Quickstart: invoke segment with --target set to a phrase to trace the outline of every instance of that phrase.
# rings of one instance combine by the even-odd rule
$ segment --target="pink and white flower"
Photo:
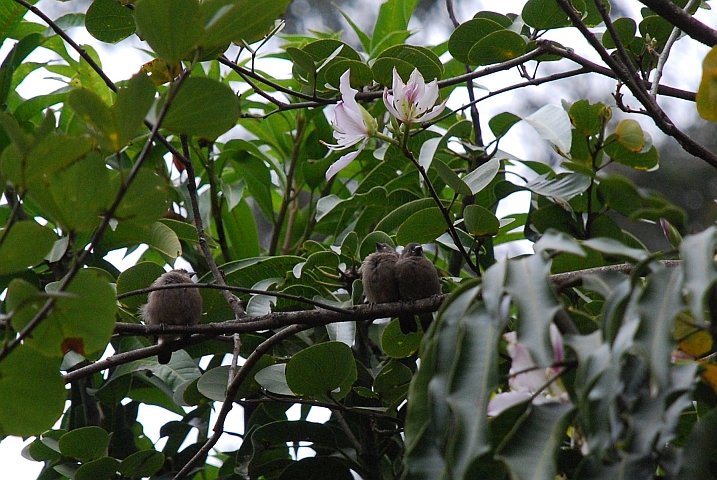
[[[365,109],[356,102],[355,97],[358,91],[350,86],[350,70],[347,70],[340,78],[340,91],[342,95],[342,99],[334,109],[335,119],[332,125],[334,129],[333,135],[337,142],[336,146],[322,142],[331,150],[343,150],[359,144],[358,149],[343,156],[331,165],[326,174],[326,180],[330,179],[354,160],[359,155],[366,145],[369,138],[375,134],[377,127],[377,122]]]
[[[440,115],[446,104],[447,98],[438,105],[434,105],[439,98],[436,78],[427,85],[418,69],[414,69],[406,85],[394,67],[393,72],[393,82],[392,95],[388,89],[384,89],[383,100],[390,114],[400,121],[407,124],[430,121]]]
[[[516,332],[509,332],[503,336],[508,343],[507,351],[512,360],[509,381],[510,391],[497,394],[490,400],[487,412],[489,416],[495,416],[512,406],[532,398],[533,404],[558,403],[569,403],[569,398],[559,379],[549,383],[547,387],[548,382],[561,372],[562,367],[552,367],[545,369],[537,369],[530,353],[525,346],[517,342]],[[562,337],[556,326],[551,323],[550,328],[550,335],[556,363],[563,361],[564,355]]]

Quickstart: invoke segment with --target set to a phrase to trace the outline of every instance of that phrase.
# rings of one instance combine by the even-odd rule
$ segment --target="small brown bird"
[[[156,290],[149,293],[148,302],[140,308],[141,317],[150,325],[197,325],[200,321],[202,310],[202,299],[198,288],[180,288]],[[165,273],[152,283],[152,287],[174,284],[191,283],[191,274],[183,269],[176,269]],[[158,354],[158,363],[163,364],[168,363],[172,355],[172,351],[163,351]],[[182,335],[159,335],[158,346],[166,342],[180,339]]]
[[[398,288],[394,272],[394,268],[399,257],[395,249],[386,243],[376,242],[376,252],[372,253],[366,257],[361,267],[362,281],[365,296],[369,303],[384,303],[395,302],[399,300]]]
[[[441,293],[441,287],[436,268],[424,255],[422,246],[417,243],[409,243],[404,249],[395,266],[395,272],[400,300],[417,300],[430,297]],[[413,315],[403,315],[398,318],[401,331],[405,334],[417,331],[417,325]],[[434,316],[430,313],[419,314],[420,321],[424,332],[428,327]]]

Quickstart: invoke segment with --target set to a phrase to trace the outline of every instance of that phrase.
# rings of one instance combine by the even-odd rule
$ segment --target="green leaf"
[[[600,132],[605,121],[609,120],[612,114],[611,109],[600,102],[591,105],[588,100],[578,100],[571,105],[568,114],[571,122],[579,134],[586,138],[592,136],[596,135]]]
[[[211,139],[215,139],[233,127],[239,118],[240,108],[239,100],[234,93],[228,86],[206,77],[189,77],[183,84],[173,100],[162,126],[171,132]]]
[[[717,46],[711,49],[704,58],[702,66],[702,75],[696,98],[696,104],[699,115],[704,119],[713,122],[717,122]]]
[[[127,222],[133,225],[147,227],[163,216],[169,208],[168,190],[164,180],[157,175],[145,169],[141,169],[138,173],[116,211],[114,217],[121,222]],[[123,175],[117,175],[112,180],[114,191],[118,191]]]
[[[54,308],[45,320],[33,332],[33,338],[26,340],[28,345],[49,356],[61,357],[70,350],[85,356],[101,353],[107,345],[114,331],[116,308],[114,290],[105,277],[106,273],[98,269],[88,268],[79,271],[67,289],[65,294],[57,299]],[[52,286],[47,286],[50,293]]]
[[[115,478],[117,469],[120,464],[120,461],[111,457],[105,456],[84,463],[78,468],[73,477],[73,480],[111,480]]]
[[[115,145],[115,151],[118,151],[132,140],[142,126],[143,122],[153,103],[156,90],[153,82],[149,78],[143,70],[130,78],[126,85],[118,89],[116,101],[113,106],[113,112],[117,127],[117,132],[119,136]]]
[[[433,241],[448,230],[445,218],[438,207],[431,207],[415,213],[408,218],[399,228],[396,237],[398,243],[405,245],[411,242],[424,243],[428,243]]]
[[[21,271],[40,263],[52,247],[57,239],[57,234],[49,228],[42,226],[31,220],[18,221],[8,229],[0,230],[0,276]]]
[[[508,132],[510,128],[522,119],[518,116],[509,112],[503,112],[489,119],[489,127],[496,138],[500,138]]]
[[[94,0],[86,12],[85,23],[87,30],[92,36],[101,41],[109,43],[116,43],[126,38],[135,33],[136,27],[133,11],[127,7],[114,0]]]
[[[450,167],[440,160],[437,159],[432,162],[432,165],[436,170],[443,181],[458,194],[465,195],[471,195],[472,193],[471,189],[466,184]],[[424,146],[429,143],[427,141]]]
[[[488,401],[497,384],[497,346],[504,325],[488,316],[484,304],[475,302],[477,290],[474,284],[464,287],[449,298],[440,311],[433,332],[423,343],[421,353],[421,367],[410,385],[405,431],[406,437],[406,462],[410,476],[425,478],[440,478],[449,470],[455,473],[455,478],[462,478],[474,459],[491,449],[486,413]]]
[[[164,269],[153,262],[140,262],[135,265],[133,265],[123,272],[117,278],[117,295],[149,287],[158,277],[164,273]],[[142,304],[147,303],[147,293],[124,298],[120,300],[121,305],[132,311],[137,311]]]
[[[639,170],[651,170],[658,166],[659,158],[657,150],[653,145],[646,151],[640,151],[636,152],[624,146],[618,139],[616,134],[611,134],[606,140],[606,144],[604,150],[606,154],[619,163],[633,168]]]
[[[389,361],[375,377],[373,385],[373,390],[378,393],[384,402],[391,404],[403,399],[407,394],[409,385],[413,375],[411,370],[405,365],[397,361]]]
[[[16,43],[7,55],[0,68],[0,105],[6,106],[9,92],[13,84],[13,77],[16,70],[21,65],[28,55],[44,42],[45,38],[39,34],[30,34]]]
[[[383,51],[379,54],[371,68],[376,82],[383,85],[391,86],[393,81],[393,68],[395,67],[400,76],[405,79],[408,79],[413,70],[417,68],[427,83],[435,79],[440,81],[444,72],[443,66],[437,55],[430,50],[424,47],[401,44],[389,48]]]
[[[566,202],[578,195],[586,191],[591,185],[591,179],[584,175],[577,173],[558,174],[557,178],[549,178],[549,175],[541,175],[527,183],[524,187],[536,194],[557,200],[561,202]]]
[[[549,333],[549,327],[555,315],[562,307],[548,279],[550,271],[550,262],[543,259],[540,254],[532,255],[508,261],[505,285],[505,290],[511,297],[518,310],[518,342],[526,346],[530,351],[537,366],[546,367],[552,365],[555,359]]]
[[[474,44],[469,51],[468,56],[468,60],[470,65],[484,66],[507,61],[525,54],[526,50],[526,42],[518,33],[507,30],[500,30],[491,33]]]
[[[20,345],[7,356],[0,364],[0,432],[4,435],[13,435],[26,437],[40,434],[51,427],[62,415],[67,397],[64,381],[59,372],[60,366],[60,358],[49,358],[25,345]]]
[[[717,410],[711,409],[706,415],[702,416],[691,432],[684,445],[681,467],[677,478],[697,480],[713,480],[714,462],[717,457],[717,444],[714,440],[714,436],[717,429]]]
[[[281,473],[277,480],[309,479],[314,480],[351,480],[355,478],[346,463],[336,457],[320,456],[303,458],[288,465]]]
[[[279,364],[270,365],[257,372],[254,376],[255,381],[263,388],[270,392],[271,392],[281,395],[293,396],[294,394],[287,384],[285,372],[286,367],[286,363],[277,363]]]
[[[170,63],[176,63],[182,60],[192,50],[198,45],[203,33],[203,13],[197,0],[136,0],[134,14],[138,33],[160,57]]]
[[[637,29],[637,25],[633,19],[626,17],[622,17],[613,21],[613,25],[617,33],[619,42],[626,47],[632,43]],[[603,46],[608,49],[612,49],[616,48],[616,44],[610,33],[606,31],[602,38]]]
[[[448,46],[450,52],[453,57],[460,62],[465,64],[469,64],[469,54],[472,48],[485,38],[492,33],[505,29],[501,24],[492,19],[484,18],[476,18],[462,24],[450,35]]]
[[[467,205],[464,211],[464,218],[466,229],[471,235],[478,236],[492,236],[497,234],[500,226],[500,223],[496,216],[490,211],[479,205]]]
[[[640,325],[635,337],[635,343],[639,350],[640,354],[650,362],[651,374],[655,384],[663,388],[667,387],[670,380],[670,355],[676,345],[672,333],[674,329],[676,316],[685,310],[686,305],[682,297],[683,279],[682,270],[678,268],[669,269],[665,268],[649,276],[647,285],[638,302],[638,307],[641,319]]]
[[[46,210],[52,219],[66,231],[79,232],[88,231],[98,226],[101,221],[101,215],[108,209],[112,199],[112,191],[108,188],[87,188],[88,184],[109,185],[109,171],[101,154],[96,150],[91,152],[84,158],[54,173],[51,177],[45,176],[28,186],[30,197]]]
[[[630,119],[626,119],[619,122],[615,130],[615,136],[617,141],[624,147],[631,151],[636,153],[641,151],[645,145],[645,137],[640,125],[637,121]]]
[[[528,25],[539,30],[546,30],[570,26],[571,23],[567,15],[557,3],[556,0],[528,0],[525,4],[522,11],[521,16],[524,22]]]
[[[573,406],[569,404],[544,404],[546,405],[533,406],[528,410],[527,415],[505,446],[499,453],[499,457],[506,463],[514,478],[527,479],[554,479],[558,473],[557,466],[557,455],[561,446],[565,440],[565,432],[573,412]]]
[[[59,439],[58,445],[62,454],[68,456],[72,457],[84,462],[98,458],[106,454],[110,439],[109,435],[104,429],[94,426],[87,426],[89,427],[78,428],[68,432]]]
[[[684,275],[684,287],[687,293],[687,299],[692,314],[699,325],[705,325],[705,308],[708,298],[717,279],[717,268],[713,260],[714,249],[717,244],[717,228],[710,226],[702,232],[684,237],[680,248],[680,252],[683,263],[682,267]]]
[[[501,165],[501,161],[494,158],[485,163],[474,170],[464,177],[463,180],[468,186],[473,194],[476,194],[488,186],[499,172]]]
[[[243,47],[243,41],[249,44],[256,42],[273,29],[275,20],[282,16],[291,0],[209,0],[202,3],[201,7],[206,20],[205,31],[205,37],[201,45],[206,48],[211,48],[227,44],[231,41],[238,45]]]
[[[412,13],[417,3],[417,0],[388,0],[381,5],[377,19],[372,32],[372,52],[380,43],[383,48],[394,46],[385,41],[396,32],[406,31],[408,27],[408,23]]]
[[[64,136],[53,132],[44,137],[27,152],[23,155],[23,146],[16,142],[17,138],[8,132],[13,139],[14,143],[3,151],[0,161],[4,177],[15,185],[26,186],[43,176],[50,176],[55,172],[73,163],[87,154],[92,147],[92,142],[89,138]],[[11,127],[5,124],[6,130]]]
[[[330,395],[333,399],[339,399],[348,394],[357,377],[356,365],[350,347],[341,342],[327,342],[317,344],[300,351],[291,358],[286,367],[286,375],[287,383],[294,393],[301,396],[313,396],[323,398]]]
[[[600,180],[597,190],[598,199],[606,206],[624,215],[629,215],[641,206],[642,202],[641,197],[634,184],[628,178],[613,174]]]
[[[423,336],[422,332],[416,332],[405,335],[401,332],[398,320],[396,319],[387,325],[381,336],[381,348],[390,358],[406,358],[418,351]]]
[[[648,257],[649,253],[642,249],[628,247],[621,242],[611,238],[591,238],[583,242],[583,245],[604,254],[624,257],[636,261],[643,261]]]
[[[120,473],[126,477],[138,477],[151,476],[159,470],[163,466],[165,458],[163,454],[154,450],[144,450],[134,453],[123,459],[117,470]]]

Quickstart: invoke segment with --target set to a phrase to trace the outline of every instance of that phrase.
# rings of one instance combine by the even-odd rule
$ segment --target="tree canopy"
[[[605,0],[527,0],[518,12],[479,11],[461,24],[450,0],[444,3],[454,29],[440,45],[416,45],[409,24],[418,0],[386,0],[369,32],[343,14],[358,41],[351,45],[341,32],[281,33],[281,18],[291,0],[94,0],[85,12],[52,18],[28,0],[0,0],[0,36],[10,48],[0,67],[0,300],[0,436],[35,437],[22,454],[45,465],[39,479],[191,478],[196,479],[422,479],[715,479],[717,365],[712,355],[717,326],[717,226],[689,233],[687,214],[658,191],[642,188],[612,166],[646,173],[667,162],[642,126],[648,124],[715,169],[717,155],[669,118],[660,100],[675,98],[710,122],[717,121],[717,53],[713,49],[704,60],[702,81],[696,93],[660,83],[674,42],[717,45],[717,31],[694,18],[701,1],[639,0],[644,6],[633,19]],[[379,242],[395,248],[420,243],[440,274],[442,293],[415,300],[365,303],[360,266]],[[144,325],[140,313],[155,280],[168,269],[187,265],[196,273],[204,307],[200,325]],[[503,113],[485,119],[480,102],[502,94],[593,77],[610,78],[612,99],[547,102],[526,116],[508,103]],[[102,68],[111,60],[72,38],[78,26],[108,45],[138,36],[154,58],[129,78],[114,82]],[[554,153],[554,158],[517,159],[501,142],[519,121],[531,125]],[[182,417],[161,426],[162,448],[146,437],[137,414],[141,405],[155,405]],[[23,98],[16,87],[37,71],[65,82],[59,90]],[[626,224],[650,221],[672,247],[651,252]],[[517,191],[530,194],[529,211],[497,217],[498,207]],[[521,80],[490,92],[473,82],[510,70],[519,72]],[[139,260],[121,271],[105,258],[111,252],[146,247]],[[496,248],[527,239],[534,253],[496,260]],[[397,318],[434,312],[435,320],[404,334]],[[566,28],[582,36],[591,52],[558,42],[553,34]],[[259,67],[261,57],[290,63],[291,79]],[[228,412],[239,405],[244,411],[244,428],[227,423]],[[242,439],[234,452],[216,448],[225,435]],[[56,62],[27,61],[39,48],[54,53]],[[324,424],[307,420],[311,408],[331,411]],[[158,334],[179,334],[179,340],[156,346]],[[446,102],[462,94],[468,101],[457,108]],[[168,365],[156,360],[167,348],[173,352]],[[301,406],[301,418],[289,419],[286,411]],[[310,446],[313,456],[296,455],[299,447]]]

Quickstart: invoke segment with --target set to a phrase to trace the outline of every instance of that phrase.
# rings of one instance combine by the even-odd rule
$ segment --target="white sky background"
[[[486,142],[491,140],[487,123],[494,115],[506,111],[524,115],[532,112],[522,110],[520,97],[530,96],[531,101],[539,106],[550,103],[559,105],[562,100],[570,102],[587,97],[591,102],[602,101],[614,106],[609,96],[614,90],[615,81],[592,75],[564,80],[556,86],[532,87],[507,93],[479,103],[482,127]],[[151,58],[140,50],[143,43],[133,36],[117,45],[102,44],[94,39],[82,28],[75,28],[68,33],[79,43],[92,45],[99,53],[104,70],[114,82],[127,79]],[[690,91],[696,91],[701,77],[701,63],[709,48],[685,38],[674,45],[662,79],[663,84]],[[531,127],[521,123],[512,128],[508,135],[501,141],[501,148],[521,159],[549,161],[550,148]],[[36,478],[43,464],[24,460],[19,453],[25,443],[17,437],[10,437],[0,442],[0,477],[21,480]],[[491,10],[503,13],[520,13],[525,0],[481,1],[455,0],[455,8],[459,21],[464,22],[481,10]],[[446,21],[437,22],[439,28],[425,27],[413,20],[411,27],[418,32],[409,42],[426,45],[438,44],[446,39],[448,22],[444,2],[436,5],[435,16]],[[679,128],[684,128],[698,120],[693,103],[661,97],[659,102]],[[149,437],[156,442],[159,437],[159,428],[168,421],[179,417],[157,407],[141,406],[139,419]],[[46,78],[51,75],[38,69],[17,90],[25,98],[51,92],[66,85]],[[546,37],[571,47],[579,54],[601,64],[599,58],[573,28],[551,31]],[[364,30],[370,32],[381,0],[371,0],[372,7],[367,7],[367,2],[357,2],[352,6],[346,5],[345,10]],[[476,83],[491,91],[522,81],[513,70],[477,79]],[[502,217],[511,213],[528,211],[529,194],[519,193],[500,205],[497,216]],[[65,11],[79,8],[78,2],[59,3],[55,0],[41,0],[36,6],[47,13],[48,6]],[[612,0],[634,17],[643,5],[634,0]],[[135,263],[141,252],[136,252],[122,262],[122,252],[113,256],[112,261],[122,270]],[[646,117],[640,115],[636,118],[651,135],[658,145],[662,135]],[[700,10],[695,17],[713,28],[717,25],[717,12]],[[458,108],[468,100],[464,89],[458,89],[448,103],[450,108]],[[278,76],[289,76],[290,65],[272,61],[270,70]],[[236,407],[227,423],[236,431],[242,420],[241,409]],[[48,51],[38,50],[29,57],[28,61],[48,61]],[[217,447],[221,450],[237,444],[236,439],[226,436]],[[306,7],[306,0],[294,0],[293,8],[300,10]],[[0,48],[0,59],[4,58],[12,45],[7,43]],[[355,35],[345,26],[346,40],[355,43]],[[561,69],[567,68],[564,61],[559,63]],[[615,117],[620,118],[620,112],[614,109]],[[538,72],[544,74],[549,65]],[[481,90],[476,90],[477,96],[481,96]],[[163,441],[156,447],[162,449]],[[504,248],[502,255],[509,254]],[[373,18],[366,18],[368,12]],[[626,96],[629,105],[631,97]]]

